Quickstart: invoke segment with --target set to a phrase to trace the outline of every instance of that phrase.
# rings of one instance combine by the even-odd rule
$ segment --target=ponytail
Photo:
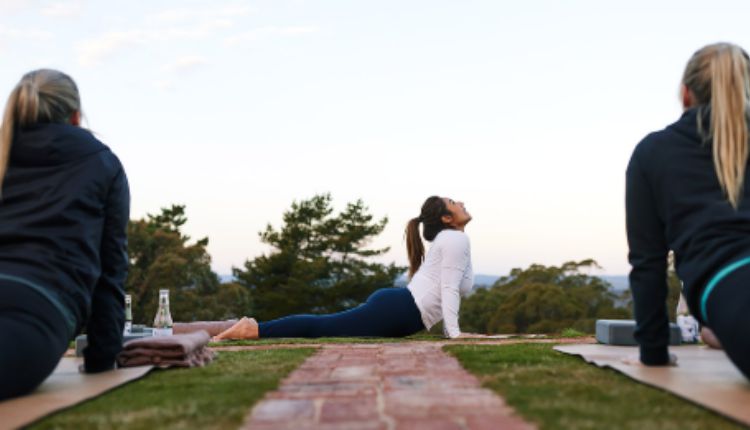
[[[0,127],[0,195],[2,195],[2,185],[7,172],[14,133],[17,128],[24,127],[37,123],[68,123],[72,114],[80,110],[80,100],[77,86],[69,76],[59,71],[47,69],[41,69],[26,73],[12,91],[8,98]]]
[[[421,239],[419,230],[420,218],[413,218],[408,222],[405,233],[407,249],[407,253],[409,261],[409,271],[408,275],[411,279],[421,265],[424,259],[424,246]]]
[[[711,133],[714,142],[713,149],[714,163],[719,181],[731,204],[734,208],[738,207],[743,185],[748,155],[748,128],[747,124],[748,84],[748,60],[743,54],[739,48],[719,52],[711,67],[712,82],[711,87]]]
[[[710,136],[713,141],[713,154],[714,166],[719,183],[729,202],[736,209],[739,205],[743,189],[748,157],[748,110],[750,95],[750,60],[747,53],[738,46],[726,43],[720,43],[704,47],[693,55],[685,71],[684,83],[695,96],[697,102],[703,105],[710,105]]]
[[[446,215],[451,215],[443,198],[436,196],[431,196],[423,203],[419,217],[411,219],[407,225],[405,233],[409,263],[409,278],[413,277],[421,265],[424,260],[425,254],[424,246],[420,236],[419,224],[423,223],[423,235],[425,240],[430,241],[434,240],[438,233],[443,230],[450,227],[443,223],[442,217]]]
[[[0,195],[2,195],[2,186],[6,171],[8,166],[14,126],[16,122],[15,117],[15,107],[18,103],[18,99],[20,91],[20,87],[18,85],[11,93],[8,99],[5,109],[2,121],[2,125],[0,125]]]

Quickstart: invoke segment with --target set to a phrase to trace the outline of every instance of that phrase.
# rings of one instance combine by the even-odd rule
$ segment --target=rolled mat
[[[211,362],[214,357],[214,353],[205,347],[211,338],[206,331],[197,331],[197,332],[160,337],[151,337],[132,340],[125,343],[123,350],[118,356],[118,363],[122,367],[140,366],[146,364],[150,364],[161,367],[188,367],[203,366]]]
[[[203,330],[207,332],[212,337],[217,335],[228,329],[238,322],[237,318],[232,320],[220,321],[208,321],[186,322],[177,322],[173,324],[173,334],[180,334],[191,333]]]

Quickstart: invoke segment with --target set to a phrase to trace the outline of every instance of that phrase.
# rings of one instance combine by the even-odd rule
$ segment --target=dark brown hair
[[[405,233],[409,263],[409,275],[410,279],[414,275],[421,265],[424,259],[424,246],[420,237],[419,224],[423,224],[422,236],[430,243],[442,230],[452,228],[442,222],[442,216],[451,215],[443,199],[438,196],[431,196],[423,203],[419,217],[413,218],[408,222]]]

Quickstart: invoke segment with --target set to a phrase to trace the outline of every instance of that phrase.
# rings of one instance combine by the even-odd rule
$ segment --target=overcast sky
[[[500,275],[532,263],[555,264],[574,259],[595,258],[608,274],[625,274],[629,270],[624,225],[624,172],[631,150],[644,135],[677,120],[681,111],[677,96],[680,77],[690,54],[707,43],[727,40],[750,48],[750,1],[641,1],[617,2],[585,1],[321,1],[307,0],[227,1],[48,1],[0,0],[0,91],[4,100],[25,71],[43,67],[57,68],[70,74],[78,83],[89,127],[120,156],[130,179],[133,219],[174,203],[187,205],[187,233],[196,238],[209,236],[214,269],[221,274],[268,250],[256,235],[269,222],[277,226],[292,201],[331,191],[337,206],[361,197],[376,216],[389,216],[390,224],[373,245],[393,247],[383,260],[407,265],[402,229],[428,195],[437,194],[463,200],[475,219],[466,230],[471,237],[475,272]]]

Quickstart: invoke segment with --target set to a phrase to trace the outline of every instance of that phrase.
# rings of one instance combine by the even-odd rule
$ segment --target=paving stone
[[[361,381],[374,379],[377,380],[377,376],[375,373],[375,366],[338,366],[330,373],[330,378],[336,380],[361,380]]]
[[[258,404],[253,410],[252,415],[252,419],[259,422],[280,422],[295,421],[315,418],[314,417],[315,406],[312,400],[282,399],[269,399]]]
[[[465,426],[461,425],[456,419],[434,418],[407,418],[409,419],[398,420],[395,427],[396,430],[465,430]]]
[[[344,398],[328,399],[322,404],[320,420],[321,423],[353,422],[364,421],[379,421],[379,414],[377,408],[377,400],[374,396],[370,398]]]

